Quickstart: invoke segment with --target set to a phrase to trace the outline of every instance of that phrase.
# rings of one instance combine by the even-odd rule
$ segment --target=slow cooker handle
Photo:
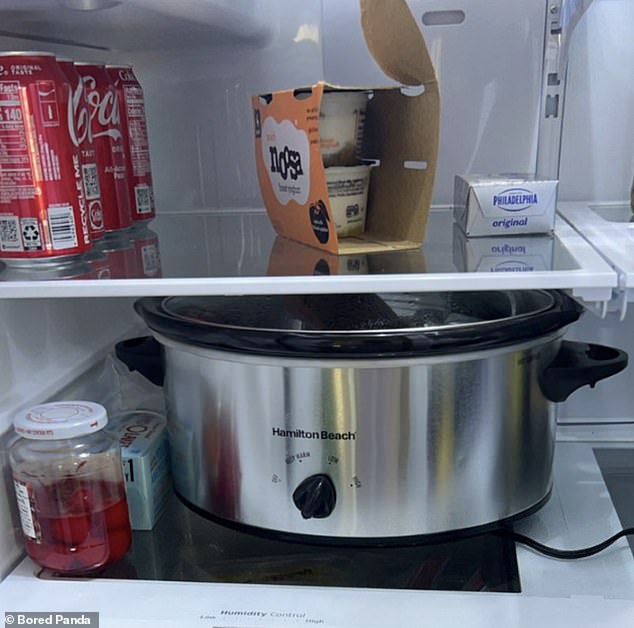
[[[541,374],[539,380],[540,386],[546,398],[554,402],[563,402],[576,390],[586,385],[594,387],[597,382],[613,375],[625,369],[628,363],[628,355],[624,351],[608,346],[569,341],[563,341],[559,351],[553,361]]]
[[[162,386],[164,379],[164,362],[162,348],[159,342],[153,336],[144,336],[123,340],[115,345],[115,353],[118,359],[126,365],[130,371],[137,371],[152,383],[158,386]]]

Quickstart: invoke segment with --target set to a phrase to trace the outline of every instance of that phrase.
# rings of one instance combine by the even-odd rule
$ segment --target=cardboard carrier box
[[[415,19],[404,0],[361,0],[361,19],[367,46],[386,75],[400,83],[401,87],[369,86],[336,86],[323,81],[311,86],[303,86],[253,97],[256,160],[259,183],[269,217],[278,234],[334,254],[362,253],[417,248],[423,241],[431,199],[437,159],[439,120],[439,95],[438,84],[428,51]]]

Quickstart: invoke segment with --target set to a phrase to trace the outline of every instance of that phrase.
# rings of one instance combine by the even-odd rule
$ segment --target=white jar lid
[[[72,438],[92,433],[100,430],[108,424],[107,410],[102,406],[93,402],[83,401],[62,401],[42,404],[25,409],[14,418],[14,429],[21,436],[29,439],[50,440]]]

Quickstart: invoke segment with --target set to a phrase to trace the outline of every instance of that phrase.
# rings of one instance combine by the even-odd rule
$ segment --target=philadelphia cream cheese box
[[[172,489],[170,469],[169,452],[165,417],[152,411],[138,410],[121,414],[113,418],[110,428],[119,438],[125,478],[129,511],[132,528],[138,530],[151,530],[162,512]]]
[[[470,236],[510,235],[515,234],[544,234],[553,232],[556,211],[558,182],[554,180],[541,179],[531,175],[512,175],[464,175],[455,177],[454,194],[454,217],[457,224]]]

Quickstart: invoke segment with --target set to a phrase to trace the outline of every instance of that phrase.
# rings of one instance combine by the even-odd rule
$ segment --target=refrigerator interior
[[[275,244],[275,235],[262,208],[255,170],[250,96],[265,91],[312,83],[323,78],[335,83],[389,84],[364,46],[356,1],[164,0],[4,0],[0,5],[0,48],[7,50],[43,49],[76,58],[131,63],[144,89],[156,203],[161,225],[161,248],[166,248],[176,275],[196,278],[196,268],[206,264],[213,271],[228,264],[224,283],[216,290],[235,290],[235,276],[256,277],[248,285],[253,291]],[[409,4],[425,36],[440,83],[442,108],[439,162],[435,186],[433,219],[445,235],[452,226],[448,211],[456,172],[532,172],[539,158],[544,49],[548,11],[554,3],[543,0],[483,1],[409,0]],[[566,91],[558,115],[563,116],[559,199],[599,204],[627,202],[634,172],[634,37],[634,4],[629,0],[594,0],[579,22],[570,43]],[[8,433],[13,414],[24,405],[48,399],[103,359],[116,340],[143,329],[131,306],[136,292],[123,281],[101,297],[67,298],[48,293],[46,298],[6,298],[0,302],[0,365],[0,433]],[[561,423],[614,422],[632,421],[631,369],[591,390],[581,390],[559,409]],[[634,312],[590,310],[570,335],[634,351]],[[0,575],[6,575],[21,555],[15,507],[7,480],[6,451],[0,451],[5,481],[0,488]],[[617,291],[616,271],[583,240],[601,269],[603,297]],[[451,253],[448,247],[431,242],[425,254],[428,267]],[[215,232],[190,252],[190,244],[206,230]],[[322,289],[338,290],[334,280]]]

